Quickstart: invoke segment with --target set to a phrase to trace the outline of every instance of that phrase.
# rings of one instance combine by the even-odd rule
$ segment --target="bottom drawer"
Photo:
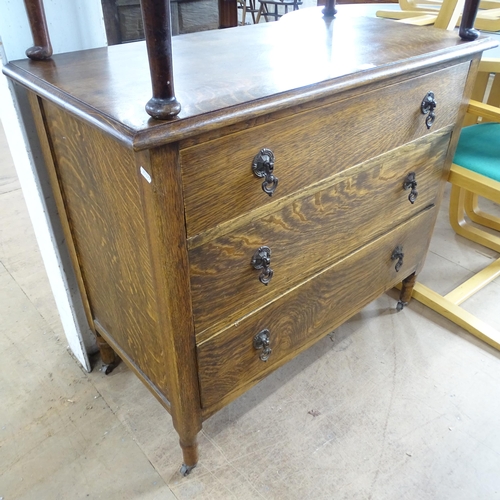
[[[371,301],[415,271],[419,271],[425,258],[436,216],[437,209],[432,207],[338,262],[207,340],[198,345],[198,360],[202,405],[207,415],[223,406],[302,350],[340,325]],[[266,362],[262,360],[264,349],[255,349],[254,337],[264,330],[268,330],[269,346],[272,350]],[[391,259],[394,249],[401,245],[404,255],[402,266],[396,271],[396,260]]]

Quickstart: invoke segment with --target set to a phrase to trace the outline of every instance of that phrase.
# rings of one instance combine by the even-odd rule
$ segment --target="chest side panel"
[[[70,116],[51,103],[44,102],[45,121],[55,167],[84,284],[93,317],[97,327],[101,327],[156,386],[166,388],[163,378],[165,373],[161,368],[161,345],[157,339],[155,298],[144,219],[137,182],[136,166],[133,152],[100,131]]]

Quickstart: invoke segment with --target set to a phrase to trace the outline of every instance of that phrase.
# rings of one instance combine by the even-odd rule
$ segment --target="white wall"
[[[44,0],[45,11],[54,54],[104,46],[107,44],[101,4],[100,0]],[[8,61],[25,58],[25,50],[33,44],[23,0],[0,0],[0,36],[3,42],[5,55]]]
[[[57,217],[57,211],[51,191],[25,90],[14,85],[1,74],[0,87],[0,115],[29,212],[46,270],[70,349],[86,370],[91,370],[87,353],[95,348],[95,342],[87,324],[75,276],[72,270],[61,227]],[[100,0],[45,0],[45,10],[54,54],[107,45]],[[33,44],[23,0],[0,0],[0,54],[3,65],[12,60],[25,58],[25,50]]]

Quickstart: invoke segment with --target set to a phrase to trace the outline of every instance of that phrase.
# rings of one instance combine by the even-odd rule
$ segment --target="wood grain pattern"
[[[197,434],[201,428],[201,416],[197,372],[195,337],[191,307],[188,268],[188,260],[183,210],[183,205],[181,175],[177,148],[171,144],[164,147],[140,154],[137,158],[137,174],[140,186],[149,243],[149,256],[154,275],[158,317],[158,339],[161,344],[163,369],[167,375],[171,406],[171,413],[174,426],[179,435],[180,444],[183,451],[184,465],[190,468],[195,466],[198,460]],[[149,174],[148,180],[140,171],[141,166]]]
[[[253,25],[241,29],[215,30],[174,38],[172,51],[175,59],[174,72],[176,95],[183,108],[178,119],[168,124],[149,119],[143,104],[149,99],[151,88],[145,43],[141,42],[54,56],[49,63],[20,61],[7,65],[4,69],[10,77],[31,88],[47,99],[63,102],[68,112],[80,115],[104,130],[134,144],[134,149],[143,149],[190,136],[323,98],[344,90],[363,87],[368,83],[375,83],[470,56],[495,45],[493,41],[481,40],[463,44],[455,33],[403,25],[387,20],[348,16],[326,24],[319,9],[317,18],[307,22],[298,19],[297,24],[284,22]],[[412,43],[400,43],[409,39]],[[379,39],[382,31],[383,43]]]
[[[424,212],[316,276],[282,296],[270,304],[198,346],[198,355],[202,402],[208,413],[224,405],[313,342],[332,331],[373,299],[413,272],[419,270],[422,265],[436,217],[437,209],[431,209]],[[272,353],[267,363],[259,360],[259,353],[252,345],[253,337],[265,327],[270,331]],[[396,245],[402,245],[405,253],[404,264],[398,274],[395,270],[391,254]]]
[[[231,317],[240,316],[261,305],[274,296],[339,258],[344,256],[430,205],[434,203],[440,185],[450,134],[446,133],[428,136],[332,178],[329,184],[325,183],[305,196],[290,200],[280,209],[253,216],[251,222],[237,227],[232,231],[190,251],[189,255],[193,308],[196,330],[199,335],[214,323],[226,323]],[[259,273],[249,264],[254,253],[263,244],[272,249],[271,266],[275,274],[267,287],[258,280]],[[403,183],[409,171],[414,171],[418,180],[419,195],[413,206],[408,200],[409,191],[403,190]]]
[[[142,108],[151,91],[144,43],[60,55],[45,63],[29,61],[10,63],[4,72],[31,90],[38,127],[91,323],[171,413],[184,455],[184,474],[198,462],[197,437],[202,421],[256,382],[336,327],[389,287],[421,270],[448,170],[481,51],[495,44],[484,40],[462,43],[455,34],[376,19],[341,17],[325,22],[319,9],[305,9],[277,23],[189,35],[174,39],[176,94],[184,106],[178,117],[164,124],[146,117]],[[281,179],[276,196],[269,199],[250,170],[252,158],[264,146],[276,153],[276,175]],[[249,261],[260,245],[272,247],[273,281],[265,288]],[[438,101],[437,120],[430,131],[426,130],[419,102],[432,89]],[[252,344],[254,336],[265,327],[270,331],[272,352],[268,362],[262,362]],[[410,171],[416,171],[419,195],[412,206],[402,183]],[[391,255],[397,245],[403,245],[404,261],[398,273]]]
[[[454,123],[462,100],[462,91],[468,71],[469,63],[454,67],[334,104],[303,113],[240,133],[234,134],[181,151],[181,159],[185,189],[187,231],[190,238],[231,218],[235,218],[257,207],[268,204],[354,165]],[[275,154],[274,174],[279,178],[279,184],[272,198],[261,190],[262,180],[254,175],[251,169],[252,161],[261,148],[270,148]],[[438,102],[435,122],[430,131],[425,127],[425,118],[420,109],[422,99],[432,88]]]
[[[121,360],[125,362],[130,370],[134,372],[141,381],[150,391],[163,407],[170,413],[171,411],[171,406],[170,402],[165,395],[167,391],[162,392],[158,386],[150,380],[147,376],[139,367],[133,359],[128,356],[126,352],[122,349],[120,345],[115,342],[113,338],[98,321],[94,321],[95,328],[118,355]]]
[[[66,240],[68,250],[75,273],[76,278],[82,300],[82,303],[90,329],[95,332],[94,320],[86,290],[78,254],[72,237],[71,228],[66,211],[63,189],[59,181],[56,168],[57,158],[54,156],[45,122],[45,115],[43,101],[32,92],[28,92],[28,96],[38,136],[41,146],[54,197],[59,214],[59,218],[61,223]]]
[[[134,154],[96,129],[74,119],[52,104],[45,101],[46,124],[51,144],[58,178],[62,189],[66,212],[71,230],[71,237],[76,249],[87,296],[93,316],[154,383],[161,387],[166,387],[165,374],[162,364],[162,351],[156,335],[156,303],[143,214],[140,199]]]

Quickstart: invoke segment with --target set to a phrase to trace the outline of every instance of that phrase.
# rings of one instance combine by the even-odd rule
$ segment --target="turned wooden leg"
[[[197,437],[195,434],[194,438],[187,440],[183,440],[181,437],[179,441],[183,454],[183,463],[180,472],[183,476],[187,476],[197,464],[198,460],[198,450]]]
[[[102,336],[97,333],[96,334],[97,345],[99,349],[103,366],[103,373],[108,374],[121,362],[119,357],[104,339]]]
[[[411,298],[413,289],[416,281],[416,273],[412,273],[412,274],[402,281],[402,286],[401,288],[399,300],[396,307],[399,312],[407,305]]]

